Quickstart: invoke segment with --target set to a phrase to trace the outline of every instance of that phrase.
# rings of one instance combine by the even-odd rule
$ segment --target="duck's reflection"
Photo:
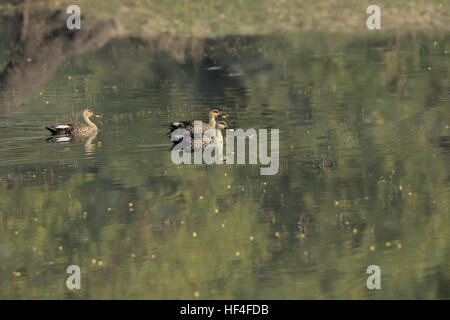
[[[78,143],[84,142],[84,146],[85,152],[88,155],[95,153],[96,146],[93,142],[97,136],[97,132],[95,132],[89,135],[61,135],[55,136],[53,135],[47,138],[47,142],[65,143],[69,143],[73,142]]]

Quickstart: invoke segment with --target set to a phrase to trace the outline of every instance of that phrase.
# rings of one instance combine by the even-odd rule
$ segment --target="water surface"
[[[448,299],[450,286],[449,185],[450,135],[448,34],[410,34],[371,36],[307,33],[261,37],[232,37],[204,40],[200,49],[185,48],[181,53],[161,50],[137,39],[114,39],[98,50],[70,57],[44,75],[49,79],[31,88],[0,86],[0,298],[67,299],[377,299]],[[175,165],[171,160],[167,124],[173,120],[206,119],[208,111],[219,106],[231,128],[280,128],[280,170],[275,176],[260,176],[260,165]],[[48,142],[44,126],[78,118],[86,106],[104,116],[96,121],[101,131],[90,141],[67,143]],[[82,290],[72,292],[66,288],[66,267],[72,264],[81,266]],[[382,290],[368,290],[366,268],[374,263],[382,269]]]

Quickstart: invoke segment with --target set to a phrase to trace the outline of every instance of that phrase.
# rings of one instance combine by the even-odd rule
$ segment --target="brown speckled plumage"
[[[97,132],[98,128],[89,118],[93,116],[94,112],[90,110],[84,110],[82,115],[85,123],[67,123],[56,125],[52,127],[45,127],[54,135],[63,135],[84,136],[88,136],[93,134]]]
[[[188,136],[191,140],[191,151],[199,151],[204,149],[209,146],[223,145],[223,138],[221,132],[223,129],[229,127],[225,121],[220,121],[216,123],[218,129],[210,130],[208,129],[207,131],[203,132],[199,138],[195,138],[194,132],[190,132]],[[182,139],[178,141],[174,141],[174,146],[182,141]]]

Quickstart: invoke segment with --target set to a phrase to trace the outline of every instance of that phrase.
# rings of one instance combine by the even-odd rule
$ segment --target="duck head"
[[[94,114],[95,113],[91,110],[87,109],[83,111],[83,117],[85,118],[89,118],[93,116]]]
[[[220,111],[217,109],[212,109],[209,114],[210,118],[210,119],[214,119],[220,116]]]
[[[218,121],[217,124],[217,129],[222,130],[228,127],[228,124],[224,121]]]
[[[83,111],[83,118],[87,119],[93,116],[97,117],[95,118],[99,118],[102,116],[99,114],[95,114],[92,110],[88,109],[87,109]]]

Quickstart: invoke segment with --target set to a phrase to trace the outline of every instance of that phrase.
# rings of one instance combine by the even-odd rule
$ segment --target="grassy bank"
[[[303,0],[244,0],[210,1],[169,0],[165,1],[143,0],[127,0],[93,1],[81,0],[76,3],[81,7],[83,20],[88,21],[92,19],[105,19],[114,20],[120,32],[146,37],[165,32],[182,36],[213,37],[231,34],[269,34],[301,30],[317,30],[335,32],[368,32],[365,23],[368,16],[365,9],[373,2],[366,0],[327,0],[323,1]],[[389,30],[399,29],[403,30],[430,29],[448,30],[449,22],[449,0],[415,1],[382,1],[376,2],[381,8],[382,28]],[[37,12],[60,9],[64,10],[74,2],[70,0],[30,1],[23,0],[12,3],[0,0],[0,12],[12,14],[23,11],[27,5],[30,15]]]

